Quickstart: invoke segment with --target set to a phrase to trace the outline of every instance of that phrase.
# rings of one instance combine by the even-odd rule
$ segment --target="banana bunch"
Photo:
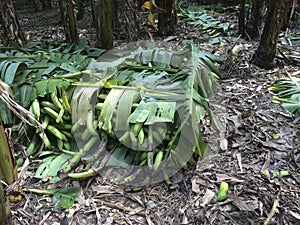
[[[98,127],[95,122],[85,122],[88,124],[93,124],[93,129],[98,129],[98,132],[105,132],[108,138],[114,140],[110,142],[118,143],[127,147],[130,151],[134,151],[136,155],[133,164],[142,166],[146,166],[154,173],[151,175],[156,176],[159,169],[162,165],[162,162],[170,156],[171,152],[170,150],[172,146],[168,146],[174,134],[174,127],[169,127],[165,122],[158,122],[150,125],[143,122],[130,123],[126,130],[118,131],[118,122],[121,123],[122,119],[125,121],[128,119],[121,118],[115,112],[118,105],[118,96],[122,95],[122,90],[114,90],[113,94],[103,88],[101,92],[98,96],[98,101],[95,107],[96,111],[95,115],[98,115]],[[137,178],[139,174],[137,170],[133,173],[126,177],[122,177],[122,181],[129,182]],[[90,129],[85,129],[81,121],[81,125],[72,128],[76,129],[83,128],[82,139],[85,139],[87,135],[84,134],[88,133],[91,134]],[[163,175],[167,183],[171,184],[166,170]],[[132,104],[132,113],[139,104],[137,102]],[[145,182],[150,179],[150,177],[146,177]],[[108,100],[110,104],[106,104]]]
[[[44,131],[37,127],[31,139],[31,141],[26,151],[27,155],[30,156],[38,152],[44,147],[48,149],[56,149],[70,151],[71,147],[70,141],[72,141],[73,137],[71,133],[72,124],[71,117],[71,109],[66,93],[64,89],[54,92],[50,93],[48,97],[40,98],[35,99],[30,105],[29,110],[42,125],[44,129]]]

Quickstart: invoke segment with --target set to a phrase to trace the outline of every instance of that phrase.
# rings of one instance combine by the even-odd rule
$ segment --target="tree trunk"
[[[259,38],[260,36],[260,32],[262,29],[263,25],[263,21],[265,5],[265,1],[259,0],[252,0],[252,11],[250,21],[247,23],[251,26],[252,25],[248,31],[247,30],[248,35],[252,38]]]
[[[4,29],[4,33],[6,40],[5,44],[9,45],[7,44],[17,43],[23,46],[26,44],[26,39],[24,34],[21,28],[13,5],[12,0],[0,0],[0,8],[1,6],[0,13],[0,23]]]
[[[0,163],[1,161],[0,168],[0,181],[4,181],[5,182],[10,185],[11,184],[16,180],[16,174],[15,165],[11,150],[8,144],[7,139],[1,118],[0,119]],[[0,182],[0,224],[4,224],[9,225],[13,224],[11,217],[10,208],[7,200],[4,193],[3,184]]]
[[[111,4],[112,10],[112,30],[118,33],[120,32],[122,28],[121,29],[120,18],[119,20],[120,16],[120,8],[125,7],[122,5],[120,5],[121,3],[124,4],[124,0],[120,1],[121,0],[114,0],[114,2],[113,0]]]
[[[239,29],[239,34],[245,35],[246,27],[246,13],[245,8],[246,0],[240,0],[239,15],[238,21]]]
[[[35,11],[42,11],[50,9],[52,9],[51,0],[34,0],[35,6]]]
[[[112,49],[113,47],[112,25],[112,9],[111,0],[92,0],[94,20],[95,28],[96,28],[97,42],[97,46],[98,46],[105,49]]]
[[[11,216],[10,208],[7,200],[4,194],[3,185],[0,181],[0,224],[7,225],[13,225],[13,222]]]
[[[67,26],[66,33],[67,40],[72,43],[77,43],[79,42],[79,38],[77,30],[77,22],[76,24],[77,16],[76,4],[75,0],[66,0],[66,8],[67,12],[66,17],[67,15],[66,21],[67,19],[67,24],[64,25]]]
[[[158,25],[158,29],[160,34],[165,36],[166,35],[170,35],[174,34],[176,27],[178,19],[177,20],[177,15],[176,10],[177,0],[161,0],[159,3],[159,7],[165,10],[165,12],[161,13],[159,13],[158,20],[159,21]]]
[[[73,43],[77,43],[79,42],[79,38],[77,30],[77,17],[76,0],[58,0],[59,6],[60,11],[61,21],[63,25],[66,38],[67,41]]]
[[[124,0],[124,16],[126,25],[127,37],[126,36],[127,41],[132,42],[137,40],[138,38],[138,32],[136,16],[136,12],[137,10],[135,6],[136,6],[133,0]]]
[[[254,53],[252,61],[259,66],[267,69],[272,68],[274,59],[276,54],[276,50],[279,33],[282,27],[286,21],[286,15],[293,4],[293,0],[280,0],[282,1],[275,0],[271,0],[269,4],[267,17],[265,26],[261,37],[259,46],[255,53]]]

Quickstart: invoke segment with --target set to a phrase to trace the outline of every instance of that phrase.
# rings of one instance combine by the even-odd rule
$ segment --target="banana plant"
[[[0,172],[0,224],[10,224],[11,215],[10,212],[9,204],[4,193],[3,183],[4,184],[9,185],[13,183],[16,179],[17,176],[15,162],[13,156],[13,154],[9,146],[7,139],[2,121],[0,116]],[[11,92],[7,84],[6,84],[0,80],[0,98],[2,98],[2,96],[7,94]]]

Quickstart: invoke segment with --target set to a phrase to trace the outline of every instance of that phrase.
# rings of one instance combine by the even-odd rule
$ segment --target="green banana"
[[[68,131],[64,130],[60,130],[66,137],[70,139],[74,138],[72,134]]]
[[[88,129],[85,129],[83,133],[82,134],[81,139],[85,141],[89,139],[91,136],[91,134]]]
[[[108,94],[102,94],[104,93],[98,95],[98,97],[99,99],[104,100],[105,100]]]
[[[50,95],[50,97],[54,105],[60,110],[62,108],[62,104],[56,94],[56,92],[52,92]]]
[[[56,123],[64,122],[63,121],[62,116],[63,118],[64,112],[65,112],[63,106],[60,110],[60,113],[59,111],[58,115],[56,119]]]
[[[212,60],[209,58],[205,56],[203,57],[202,58],[207,66],[208,66],[210,70],[218,76],[218,78],[221,78],[219,79],[223,78],[223,75]]]
[[[88,142],[87,142],[83,148],[83,152],[86,152],[90,150],[95,144],[99,139],[99,137],[97,136],[92,137]]]
[[[40,118],[41,113],[40,109],[40,105],[38,99],[34,99],[34,102],[33,100],[31,107],[32,105],[33,113],[33,114],[38,121]]]
[[[50,117],[47,115],[46,114],[43,118],[43,120],[42,125],[45,130],[48,125],[50,121]]]
[[[63,144],[65,149],[69,151],[71,150],[71,146],[69,142],[68,141],[64,141],[64,143]]]
[[[38,151],[41,146],[40,139],[38,135],[36,134],[35,134],[32,139],[29,145],[26,150],[26,155],[29,156],[33,155],[34,154]]]
[[[155,158],[153,166],[154,171],[156,171],[159,167],[162,161],[163,157],[163,150],[161,150],[157,152]]]
[[[41,138],[44,143],[47,149],[48,147],[49,149],[52,148],[52,145],[50,141],[45,132],[43,133],[39,133],[40,138]]]
[[[57,146],[59,150],[62,150],[64,145],[64,141],[60,139],[57,139]]]
[[[97,103],[95,107],[96,109],[101,111],[104,104],[105,103]]]
[[[42,128],[38,128],[36,129],[36,133],[41,133],[42,131],[42,129],[46,129],[46,128],[48,125],[50,121],[50,117],[48,115],[44,115],[43,119],[42,120],[42,125],[41,123]]]
[[[132,146],[137,146],[138,144],[138,139],[137,138],[132,131],[133,127],[132,126],[130,133],[130,138]]]
[[[29,113],[31,114],[28,115],[29,119],[29,122],[35,127],[37,127],[37,123],[35,117],[33,108],[32,103],[29,108]]]
[[[141,161],[140,160],[139,166],[143,166],[147,163],[147,159],[146,158],[144,159]]]
[[[154,146],[156,146],[160,145],[163,141],[163,137],[157,130],[153,130],[155,131],[152,131]]]
[[[147,152],[143,152],[141,155],[140,160],[140,162],[145,161],[143,160],[147,159]]]
[[[52,102],[46,101],[41,101],[40,104],[41,106],[50,108],[56,111],[57,111],[61,110],[55,106]]]
[[[134,124],[133,127],[132,131],[135,136],[138,136],[139,133],[142,128],[143,124],[142,122],[138,122]]]
[[[121,142],[125,142],[129,141],[130,133],[130,131],[126,131],[119,139],[119,142],[123,143]]]
[[[83,127],[83,125],[82,121],[78,121],[72,125],[71,132],[73,135],[77,130],[78,132],[79,128]]]
[[[44,107],[41,109],[42,113],[45,113],[52,117],[54,120],[58,120],[57,119],[59,115],[57,112],[52,109],[48,107]],[[63,123],[63,120],[62,119],[58,122]]]
[[[71,130],[73,126],[74,125],[67,123],[63,123],[65,124],[57,124],[56,126],[61,130],[71,131]]]
[[[67,140],[66,136],[55,127],[49,124],[46,128],[46,129],[56,137],[59,139],[63,140]]]
[[[141,128],[138,134],[138,139],[140,144],[142,145],[144,141],[145,135],[143,128]]]
[[[86,122],[86,126],[89,131],[92,135],[98,135],[98,132],[96,131],[96,127],[94,127],[94,121],[93,114],[93,110],[90,110],[87,115]]]

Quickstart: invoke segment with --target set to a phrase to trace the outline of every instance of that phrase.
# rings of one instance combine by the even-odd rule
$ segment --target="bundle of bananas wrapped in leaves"
[[[171,185],[170,177],[183,168],[194,162],[195,157],[204,155],[208,150],[200,132],[199,125],[204,118],[212,115],[207,98],[212,95],[217,80],[219,76],[216,67],[208,57],[201,57],[193,51],[188,50],[175,52],[158,48],[147,50],[140,48],[134,51],[127,51],[117,50],[106,53],[97,60],[92,60],[86,69],[81,74],[80,79],[73,79],[79,74],[70,74],[56,79],[69,80],[69,85],[56,86],[51,92],[32,101],[29,108],[32,113],[45,129],[44,135],[38,127],[31,137],[30,143],[27,149],[27,156],[39,156],[42,160],[35,174],[37,178],[52,177],[52,183],[64,177],[82,177],[98,173],[113,181],[135,187],[163,181]]]

